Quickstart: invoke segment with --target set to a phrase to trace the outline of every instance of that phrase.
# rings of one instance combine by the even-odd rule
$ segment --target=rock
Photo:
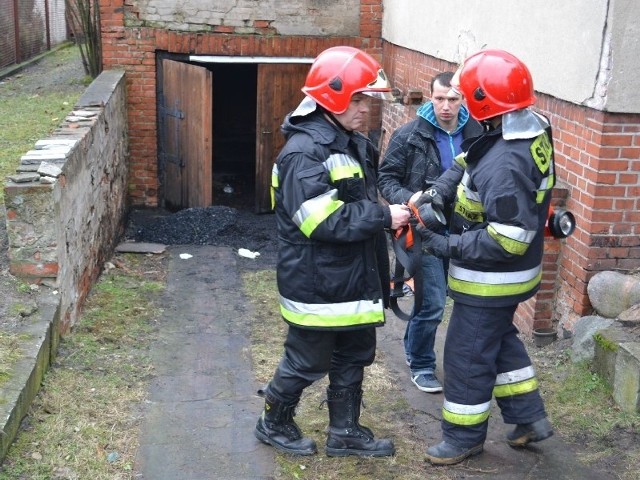
[[[640,325],[640,303],[634,305],[628,309],[624,311],[619,314],[617,320],[626,326],[634,327],[632,326]]]
[[[595,353],[594,346],[595,344],[593,336],[597,331],[607,328],[613,324],[614,320],[605,318],[598,316],[586,316],[579,319],[575,326],[572,347],[572,361],[577,362],[584,360],[589,360],[593,358]]]
[[[590,302],[599,315],[608,318],[616,318],[624,311],[636,304],[640,303],[640,280],[638,277],[610,271],[603,271],[594,275],[588,283],[587,290]]]
[[[62,170],[58,165],[44,161],[42,161],[37,171],[41,175],[56,178],[60,176],[62,172]]]

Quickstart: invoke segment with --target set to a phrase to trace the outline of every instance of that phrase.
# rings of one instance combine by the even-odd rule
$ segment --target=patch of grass
[[[586,361],[575,363],[571,362],[569,352],[561,352],[555,364],[542,368],[536,367],[540,381],[547,411],[557,432],[569,440],[579,444],[590,453],[582,459],[588,464],[601,465],[605,462],[617,465],[623,465],[625,469],[619,478],[631,480],[640,477],[640,414],[624,412],[615,403],[612,397],[612,389],[598,374],[593,372],[591,363]]]
[[[19,73],[12,77],[1,81],[0,86],[0,136],[0,178],[5,179],[7,175],[14,174],[16,169],[20,162],[20,157],[33,148],[36,141],[50,135],[74,106],[84,88],[83,79],[75,79],[69,80],[69,84],[77,83],[76,88],[64,88],[64,84],[57,89],[30,89],[25,87],[26,78]],[[67,62],[71,56],[79,56],[79,50],[75,47],[61,49],[50,56],[40,60],[44,67],[49,70],[49,75],[55,75],[55,67]],[[0,202],[5,192],[0,189]]]
[[[108,480],[132,479],[139,420],[137,406],[145,399],[148,381],[154,372],[147,354],[149,344],[154,340],[155,320],[160,312],[155,303],[164,287],[163,270],[140,260],[141,255],[122,255],[116,263],[120,266],[103,274],[88,296],[81,318],[71,333],[62,339],[57,360],[47,374],[42,387],[22,425],[22,429],[0,469],[0,478],[42,480],[54,478]],[[156,271],[159,275],[149,275],[149,271]]]
[[[7,381],[14,364],[22,355],[19,345],[17,335],[0,332],[0,385]]]

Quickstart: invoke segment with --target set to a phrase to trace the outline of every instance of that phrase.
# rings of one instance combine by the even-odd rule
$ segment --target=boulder
[[[579,319],[575,325],[574,332],[571,357],[574,362],[593,359],[595,351],[594,347],[595,343],[593,335],[600,330],[607,328],[613,324],[614,320],[598,316],[586,316]]]
[[[600,316],[608,318],[616,318],[623,312],[627,310],[632,306],[640,303],[640,280],[637,276],[624,274],[611,271],[603,271],[594,275],[588,283],[587,290],[590,302],[593,307]]]

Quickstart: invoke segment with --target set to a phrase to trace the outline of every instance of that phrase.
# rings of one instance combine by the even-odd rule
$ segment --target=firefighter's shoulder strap
[[[390,300],[390,306],[395,315],[400,319],[406,321],[410,320],[419,310],[422,304],[423,282],[422,267],[421,236],[410,223],[408,225],[393,232],[391,236],[393,249],[395,256],[395,267],[392,281],[393,285]],[[398,303],[398,298],[403,296],[403,290],[404,282],[412,277],[414,286],[413,305],[411,311],[407,313],[401,309]]]

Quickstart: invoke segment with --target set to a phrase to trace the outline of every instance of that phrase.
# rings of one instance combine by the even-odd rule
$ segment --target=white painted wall
[[[544,0],[531,1],[501,0],[486,1],[470,0],[384,0],[383,38],[391,43],[449,61],[459,63],[467,56],[483,48],[499,48],[509,51],[526,63],[532,73],[536,90],[570,102],[613,112],[640,113],[640,21],[640,3],[636,0]]]

